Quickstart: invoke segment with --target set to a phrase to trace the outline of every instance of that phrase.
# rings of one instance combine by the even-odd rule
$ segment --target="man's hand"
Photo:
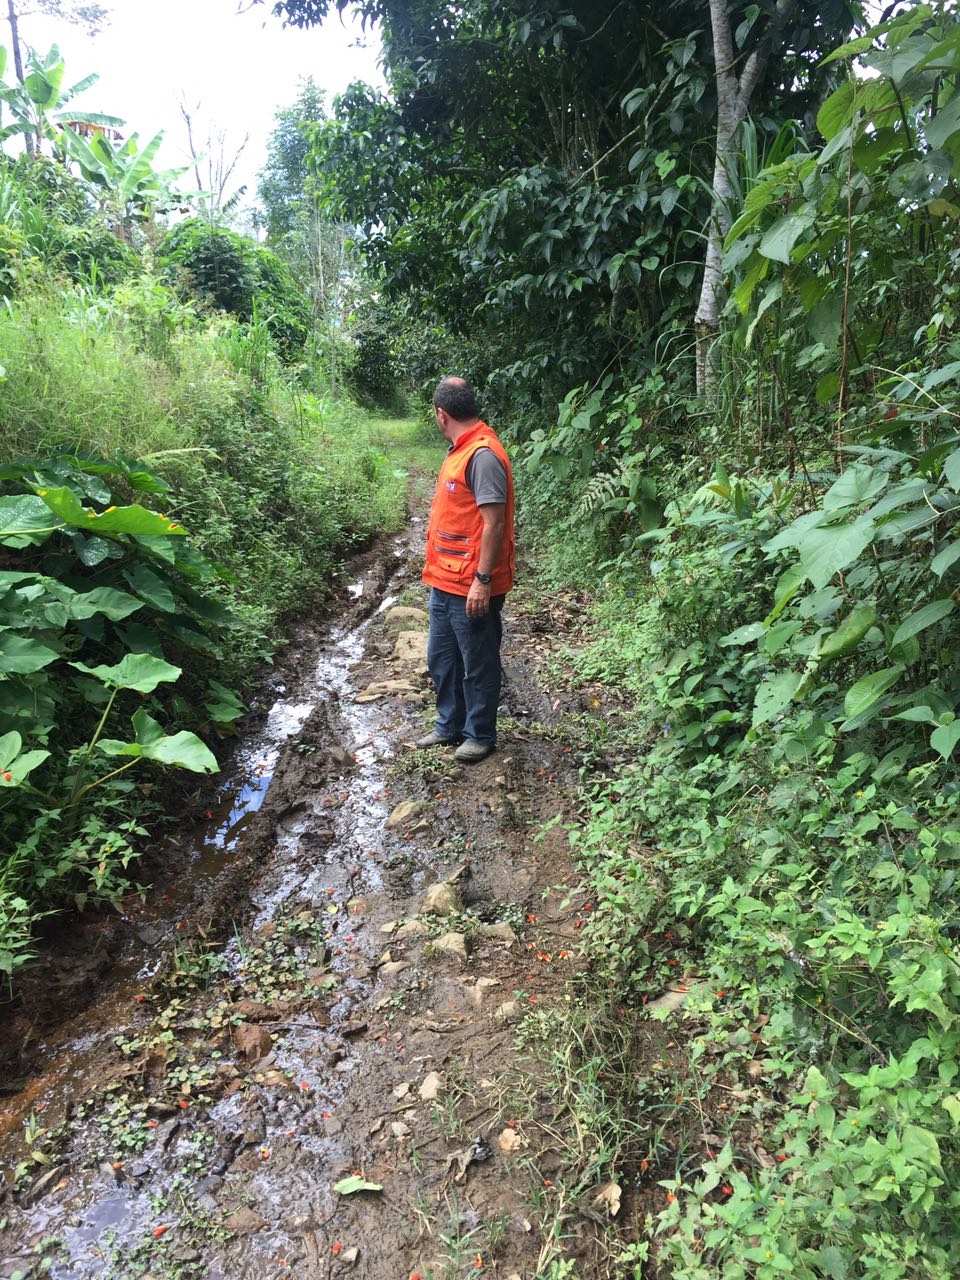
[[[466,613],[469,618],[479,618],[484,616],[489,612],[491,593],[491,585],[485,585],[475,578],[466,599]]]

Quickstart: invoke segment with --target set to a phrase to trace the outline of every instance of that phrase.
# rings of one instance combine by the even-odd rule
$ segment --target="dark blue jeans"
[[[481,618],[467,618],[466,597],[431,588],[429,605],[430,623],[428,650],[428,666],[436,691],[437,709],[436,732],[445,739],[467,738],[483,745],[496,745],[496,720],[501,684],[500,649],[504,595],[491,597],[489,612]]]

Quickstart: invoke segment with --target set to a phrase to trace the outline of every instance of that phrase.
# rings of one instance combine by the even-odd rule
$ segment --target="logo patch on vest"
[[[451,480],[445,481],[445,486],[449,492],[453,493],[456,489],[456,482]]]

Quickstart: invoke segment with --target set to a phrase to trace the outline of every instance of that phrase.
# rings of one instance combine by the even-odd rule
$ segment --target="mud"
[[[8,1179],[0,1209],[0,1277],[201,1277],[234,1280],[288,1273],[311,1278],[351,1273],[371,1280],[468,1275],[533,1276],[556,1246],[553,1176],[564,1159],[550,1127],[550,1103],[516,1038],[520,1017],[565,998],[574,969],[578,901],[550,891],[575,879],[563,830],[534,835],[569,805],[576,781],[560,736],[546,731],[557,711],[536,675],[550,626],[536,610],[506,609],[504,720],[511,727],[496,754],[472,769],[457,765],[446,750],[415,754],[410,744],[429,723],[430,693],[415,639],[394,659],[397,629],[387,617],[394,602],[421,607],[418,516],[403,537],[358,562],[337,623],[300,628],[256,727],[242,743],[201,827],[185,831],[168,853],[168,872],[123,922],[99,920],[60,957],[66,967],[92,947],[99,958],[81,980],[93,1003],[61,1009],[57,1025],[26,1006],[7,1028],[19,1051],[8,1096],[0,1100],[0,1160]],[[425,892],[440,881],[450,885],[446,917],[421,912]],[[588,1214],[572,1228],[570,1249],[581,1252],[594,1229]],[[408,800],[408,816],[390,818]]]

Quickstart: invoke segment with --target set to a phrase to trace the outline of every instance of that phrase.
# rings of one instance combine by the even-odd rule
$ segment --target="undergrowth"
[[[724,474],[671,507],[648,560],[625,555],[596,584],[591,643],[573,660],[573,680],[604,686],[626,709],[609,727],[605,747],[627,763],[583,772],[582,817],[569,831],[595,908],[583,930],[594,999],[640,1014],[658,991],[684,992],[681,1063],[671,1080],[646,1085],[629,1119],[608,1101],[593,1152],[592,1176],[633,1177],[656,1192],[643,1229],[653,1256],[673,1277],[942,1277],[960,1266],[955,1179],[959,1123],[960,967],[956,946],[960,803],[950,757],[957,741],[952,531],[958,501],[955,453],[888,452],[853,464],[814,496],[785,481],[734,482]],[[569,1116],[597,1115],[597,1074],[564,1070]],[[681,1096],[668,1149],[650,1144],[665,1090]],[[651,1069],[639,1054],[631,1088]],[[694,1108],[693,1132],[681,1123],[684,1107]]]

